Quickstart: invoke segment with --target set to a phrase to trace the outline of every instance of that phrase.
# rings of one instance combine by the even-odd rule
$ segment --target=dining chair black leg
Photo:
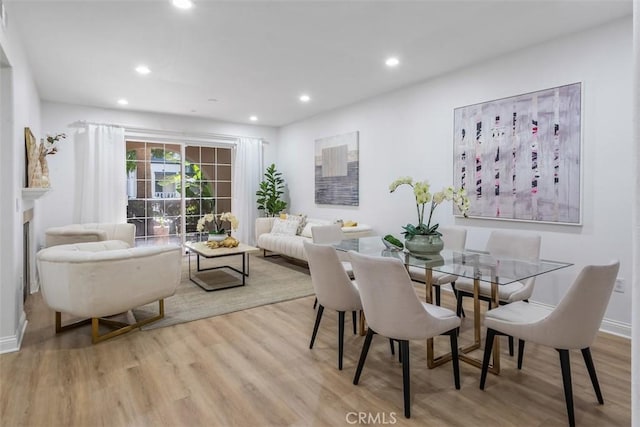
[[[460,382],[459,359],[457,337],[458,332],[457,328],[447,332],[450,337],[452,358],[452,362],[454,377],[454,383],[456,389],[460,389]]]
[[[487,333],[485,342],[485,346],[484,355],[481,374],[480,387],[481,390],[484,390],[491,354],[493,346],[494,339],[496,334],[496,331],[490,328],[487,328]]]
[[[458,292],[455,286],[455,282],[452,282],[451,285],[452,290],[455,298],[456,298],[456,302],[458,299]],[[458,317],[466,317],[464,310],[460,304],[460,311],[459,313],[457,312]]]
[[[405,418],[410,418],[411,401],[410,400],[410,375],[409,352],[409,341],[405,340],[399,341],[400,352],[402,356],[403,380],[404,411]]]
[[[393,355],[395,355],[395,348],[393,339],[389,338],[389,341],[391,353]]]
[[[518,344],[518,358],[517,365],[519,370],[522,369],[523,357],[524,355],[525,341],[521,339],[519,339]]]
[[[352,311],[352,316],[353,330],[353,334],[356,335],[357,333],[357,315],[356,311]]]
[[[345,311],[339,311],[338,314],[338,369],[342,371],[343,359],[344,335]]]
[[[569,419],[569,424],[571,427],[575,426],[573,399],[572,391],[571,372],[570,363],[569,350],[563,349],[556,349],[559,353],[563,380],[564,391],[568,417]]]
[[[441,304],[441,297],[440,286],[434,286],[432,285],[435,291],[435,305],[440,306]]]
[[[313,308],[314,309],[316,309],[317,303],[318,303],[317,296],[314,301]]]
[[[462,316],[463,306],[462,308],[463,299],[463,295],[461,292],[457,292],[457,301],[456,314],[459,318],[460,317]]]
[[[353,382],[354,385],[357,385],[366,359],[373,336],[376,333],[369,327],[365,339],[356,371]]]
[[[595,368],[589,347],[588,347],[581,350],[586,366],[590,376],[593,387],[597,397],[597,399],[600,404],[604,404],[603,396],[602,395],[599,384]]]
[[[510,356],[514,356],[514,340],[513,336],[508,336],[508,340],[509,354]]]
[[[322,316],[324,308],[321,304],[319,307],[317,313],[316,319],[313,331],[309,348],[312,349],[314,344],[318,329]]]

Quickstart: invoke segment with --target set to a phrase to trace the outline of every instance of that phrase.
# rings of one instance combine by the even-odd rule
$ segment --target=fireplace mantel
[[[25,200],[33,201],[39,199],[47,194],[51,189],[52,188],[23,188],[22,191],[22,199]]]

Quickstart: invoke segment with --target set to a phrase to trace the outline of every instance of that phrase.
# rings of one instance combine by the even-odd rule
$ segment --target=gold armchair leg
[[[142,320],[132,324],[127,324],[106,319],[100,318],[92,318],[92,343],[95,344],[117,336],[121,335],[130,331],[161,319],[164,317],[164,299],[158,300],[159,306],[159,314],[156,316]],[[102,335],[99,334],[99,328],[100,322],[110,327],[117,327],[117,329]]]
[[[158,300],[159,306],[159,314],[132,324],[125,323],[103,318],[93,318],[87,319],[71,324],[62,326],[61,321],[61,313],[56,311],[56,333],[60,333],[71,329],[91,323],[92,327],[92,343],[95,344],[103,341],[123,334],[135,329],[164,318],[164,299]],[[100,335],[99,330],[100,324],[116,329],[105,334]]]
[[[86,319],[73,323],[65,325],[62,325],[61,316],[61,312],[55,311],[55,328],[56,334],[85,325],[91,323],[91,319]]]

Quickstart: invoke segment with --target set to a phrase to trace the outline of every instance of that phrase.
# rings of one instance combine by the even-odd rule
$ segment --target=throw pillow
[[[311,229],[312,227],[320,225],[320,224],[313,223],[311,222],[307,222],[304,227],[300,235],[304,237],[312,238],[312,234]]]
[[[298,218],[300,221],[296,234],[301,235],[302,232],[306,224],[307,216],[302,214],[296,215],[290,215],[292,214],[288,215],[287,219]]]
[[[277,217],[274,221],[271,233],[275,235],[283,235],[292,236],[297,234],[297,230],[300,223],[300,218],[289,218],[284,220]]]

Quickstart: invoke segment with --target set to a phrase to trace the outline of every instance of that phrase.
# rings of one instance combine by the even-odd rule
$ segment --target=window
[[[197,240],[198,233],[196,229],[197,221],[206,213],[219,213],[231,211],[231,149],[199,146],[185,146],[185,179],[187,188],[185,196],[186,240]]]
[[[231,211],[231,149],[229,148],[135,141],[126,141],[127,157],[126,163],[128,204],[127,209],[127,221],[136,226],[136,245],[148,245],[174,243],[181,244],[185,240],[200,240],[202,236],[196,229],[198,219],[204,214]]]

